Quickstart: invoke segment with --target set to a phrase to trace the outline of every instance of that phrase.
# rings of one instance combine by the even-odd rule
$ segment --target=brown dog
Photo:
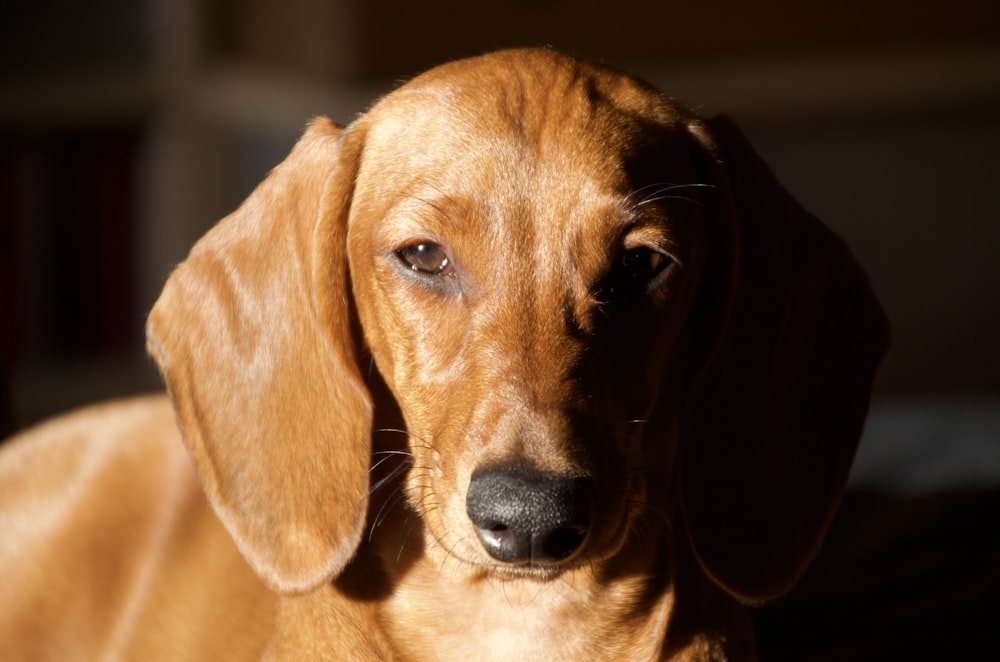
[[[316,119],[290,155],[236,212],[209,231],[172,275],[148,321],[149,346],[168,386],[181,436],[166,399],[153,398],[91,409],[37,428],[11,443],[0,460],[2,506],[0,656],[4,659],[235,659],[260,657],[318,660],[632,660],[752,658],[753,643],[743,606],[780,595],[796,582],[815,554],[837,505],[867,409],[873,376],[887,344],[887,325],[863,273],[840,241],[790,199],[728,119],[702,121],[632,77],[542,49],[499,53],[440,66],[389,95],[347,128]]]

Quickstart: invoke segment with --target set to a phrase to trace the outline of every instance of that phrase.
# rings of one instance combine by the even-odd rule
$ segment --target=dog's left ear
[[[864,273],[841,240],[792,200],[731,120],[718,118],[691,126],[713,165],[717,189],[708,223],[708,249],[705,273],[695,308],[691,338],[700,361],[683,422],[681,487],[689,535],[696,555],[706,571],[722,588],[751,603],[777,597],[793,586],[817,553],[840,499],[868,409],[874,377],[888,345],[888,324]]]
[[[289,155],[233,214],[221,221],[195,245],[187,259],[173,272],[148,319],[148,348],[161,370],[176,409],[179,425],[211,504],[251,566],[274,591],[304,591],[329,580],[347,564],[359,543],[367,506],[372,405],[355,360],[352,305],[346,254],[346,221],[356,168],[356,158],[345,146],[345,131],[326,119],[315,120]]]

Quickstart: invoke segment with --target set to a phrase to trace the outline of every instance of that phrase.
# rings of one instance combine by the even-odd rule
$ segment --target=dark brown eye
[[[417,272],[430,275],[450,275],[453,271],[450,259],[442,246],[432,243],[419,243],[404,247],[396,251],[398,257],[409,268]]]
[[[664,279],[674,262],[669,255],[650,247],[637,247],[625,251],[619,257],[601,288],[599,297],[609,301],[617,300],[623,302],[631,300],[635,297],[648,293]]]
[[[636,284],[643,285],[651,281],[668,266],[671,260],[667,255],[653,249],[645,247],[639,247],[627,251],[622,255],[619,267],[619,277]]]

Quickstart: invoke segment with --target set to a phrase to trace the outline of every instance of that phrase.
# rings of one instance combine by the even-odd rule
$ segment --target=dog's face
[[[609,557],[620,547],[645,493],[643,459],[652,460],[644,431],[698,283],[704,242],[703,180],[696,167],[687,117],[640,84],[586,70],[549,69],[546,76],[522,75],[517,60],[504,67],[486,59],[457,77],[445,67],[395,92],[365,118],[363,148],[350,211],[348,249],[355,299],[368,345],[406,420],[413,465],[406,494],[438,544],[431,547],[487,572],[546,576],[565,567]],[[668,443],[661,430],[656,445]],[[666,479],[662,464],[654,470]]]
[[[384,409],[402,412],[411,460],[405,495],[426,526],[423,550],[439,569],[450,559],[473,574],[545,580],[573,568],[596,577],[604,559],[660,555],[663,536],[687,546],[707,577],[737,597],[759,601],[787,591],[815,555],[839,498],[867,409],[873,377],[887,343],[887,326],[865,276],[843,244],[788,196],[730,120],[697,120],[639,80],[542,49],[504,52],[440,66],[390,94],[346,129],[316,119],[288,157],[239,209],[208,233],[171,277],[149,319],[149,345],[171,391],[181,427],[212,505],[256,571],[277,592],[312,590],[337,575],[356,553],[368,521],[372,440]],[[383,381],[394,402],[382,402]]]

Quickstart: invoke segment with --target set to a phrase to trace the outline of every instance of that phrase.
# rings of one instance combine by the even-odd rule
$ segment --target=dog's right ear
[[[839,503],[867,412],[874,380],[890,341],[889,324],[862,268],[839,238],[792,199],[731,119],[720,117],[689,126],[713,163],[714,209],[708,224],[708,260],[693,318],[693,355],[703,362],[691,381],[690,400],[685,403],[682,490],[688,531],[694,552],[709,576],[733,595],[751,603],[779,597],[794,585],[817,553]]]
[[[352,328],[354,315],[346,258],[346,222],[359,149],[345,148],[347,132],[325,119],[316,119],[289,155],[238,209],[205,235],[171,276],[150,315],[147,327],[148,349],[159,366],[174,403],[181,430],[212,506],[254,569],[273,591],[302,592],[328,581],[348,563],[360,541],[367,505],[372,405],[356,363]]]

